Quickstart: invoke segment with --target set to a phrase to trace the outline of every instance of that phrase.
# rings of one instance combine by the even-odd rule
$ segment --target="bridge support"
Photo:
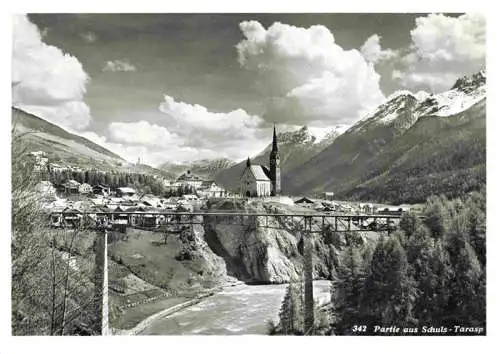
[[[305,217],[305,227],[303,240],[304,252],[304,300],[305,307],[304,320],[304,335],[314,335],[314,306],[313,283],[313,262],[311,232],[311,217]]]
[[[108,246],[107,243],[108,235],[106,229],[102,230],[98,230],[95,242],[95,253],[94,294],[94,318],[95,316],[94,330],[101,335],[110,335],[109,327],[108,316],[109,311],[108,306],[108,273],[107,250]]]

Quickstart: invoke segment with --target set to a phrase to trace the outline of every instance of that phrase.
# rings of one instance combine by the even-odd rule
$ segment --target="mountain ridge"
[[[394,149],[416,161],[429,161],[420,158],[416,152],[438,155],[443,161],[447,161],[446,154],[441,154],[440,148],[453,156],[457,155],[445,144],[441,146],[437,142],[440,138],[452,144],[459,140],[465,147],[459,151],[463,159],[468,155],[464,152],[470,147],[470,152],[475,158],[466,168],[477,168],[481,174],[481,166],[485,160],[485,119],[486,83],[485,72],[480,72],[468,78],[460,78],[452,89],[435,95],[418,94],[417,97],[409,91],[402,91],[390,96],[388,100],[337,138],[332,144],[303,164],[284,175],[283,188],[287,194],[307,194],[332,191],[344,197],[375,198],[377,193],[366,192],[367,188],[376,186],[378,191],[383,195],[384,187],[374,182],[376,177],[385,174],[390,176],[397,172],[398,179],[406,173],[410,177],[416,172],[411,167],[406,171],[394,169],[390,166],[398,160],[397,154],[390,154]],[[436,147],[437,151],[430,151],[419,144],[425,140]],[[472,138],[463,127],[464,121],[474,128]],[[400,199],[394,193],[388,199],[395,200]],[[425,166],[418,165],[417,171],[425,171]],[[436,181],[436,191],[444,190]],[[415,134],[416,130],[424,130],[426,134]],[[447,169],[454,171],[453,165],[447,164]],[[485,180],[482,175],[478,175],[477,181]],[[441,130],[446,126],[446,134]],[[442,138],[435,135],[442,133]],[[402,181],[396,183],[401,187]]]

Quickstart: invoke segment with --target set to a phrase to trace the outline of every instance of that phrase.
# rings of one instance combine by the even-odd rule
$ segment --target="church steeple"
[[[272,187],[271,194],[274,196],[280,195],[281,191],[281,183],[280,162],[280,158],[278,150],[277,136],[276,132],[276,128],[275,123],[273,129],[273,134],[272,149],[270,155],[270,176]]]
[[[273,130],[273,136],[272,147],[272,151],[276,151],[277,153],[278,149],[277,140],[276,131],[276,127],[274,123]]]

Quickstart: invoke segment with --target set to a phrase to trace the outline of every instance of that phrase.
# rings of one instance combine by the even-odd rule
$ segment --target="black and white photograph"
[[[285,6],[282,12],[226,13],[86,13],[12,13],[10,156],[10,234],[10,286],[11,336],[27,336],[486,336],[486,109],[487,105],[486,14],[481,12],[412,12],[288,13]]]

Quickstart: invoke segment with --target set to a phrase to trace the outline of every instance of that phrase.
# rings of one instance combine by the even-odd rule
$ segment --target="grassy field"
[[[155,313],[193,298],[218,284],[219,279],[202,281],[198,274],[203,272],[203,264],[195,259],[182,261],[175,258],[179,251],[181,244],[178,235],[170,234],[165,245],[163,234],[155,232],[131,229],[127,229],[126,238],[121,234],[108,233],[108,262],[110,323],[113,328],[124,329],[132,328],[145,318]],[[94,261],[94,251],[93,246],[96,235],[94,231],[78,231],[46,228],[47,238],[54,239],[58,249],[69,250],[76,258],[76,264],[87,273],[90,281],[93,273]]]
[[[191,261],[180,261],[175,258],[178,253],[181,246],[178,235],[170,234],[167,240],[167,244],[164,244],[164,236],[160,233],[148,231],[132,229],[128,229],[127,234],[128,238],[124,241],[120,241],[110,244],[109,251],[110,256],[116,261],[126,266],[128,270],[149,283],[170,291],[183,293],[188,292],[196,293],[196,288],[201,288],[210,287],[212,284],[198,284],[194,281],[193,276],[203,271],[202,265],[195,260]]]

